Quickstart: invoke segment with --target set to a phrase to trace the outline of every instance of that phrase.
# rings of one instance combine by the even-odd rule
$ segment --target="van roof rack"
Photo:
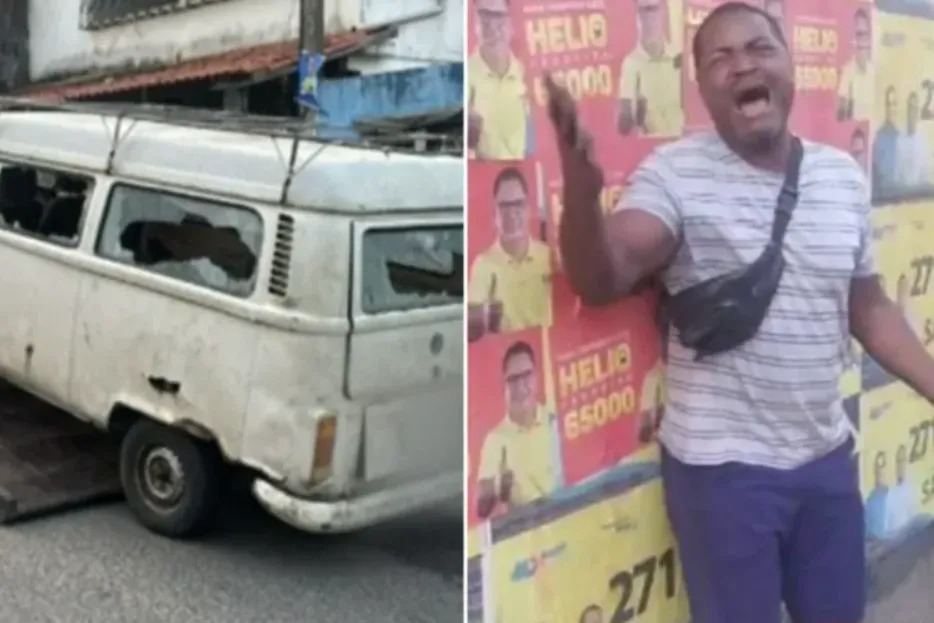
[[[356,135],[348,128],[330,125],[317,118],[314,122],[294,117],[259,115],[235,111],[160,104],[112,102],[46,102],[26,97],[0,96],[0,114],[11,112],[44,112],[71,113],[147,121],[191,127],[311,141],[425,153],[441,153],[447,155],[459,155],[463,153],[463,140],[459,133],[425,131],[424,127],[436,124],[438,119],[450,119],[462,114],[462,108],[446,109],[435,114],[413,117],[385,118],[355,123]],[[424,125],[412,124],[411,119],[425,119]]]
[[[463,111],[460,106],[428,116],[365,120],[352,129],[329,127],[300,119],[245,114],[236,112],[150,104],[46,102],[20,97],[0,96],[0,139],[4,156],[39,163],[50,162],[112,175],[117,168],[124,177],[163,182],[220,195],[299,208],[308,207],[347,212],[378,211],[413,211],[463,205],[461,139],[448,135],[462,133]],[[193,139],[194,145],[182,154],[172,152],[179,139],[175,127],[192,128],[215,140]],[[232,140],[217,140],[217,132],[230,132]]]

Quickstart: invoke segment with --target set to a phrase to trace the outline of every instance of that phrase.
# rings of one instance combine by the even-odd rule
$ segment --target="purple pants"
[[[780,606],[784,600],[794,623],[859,623],[865,614],[866,582],[863,506],[859,489],[858,470],[850,441],[826,456],[794,470],[779,470],[734,463],[712,466],[684,465],[662,449],[662,470],[667,508],[678,546],[692,614],[692,623],[781,623]]]

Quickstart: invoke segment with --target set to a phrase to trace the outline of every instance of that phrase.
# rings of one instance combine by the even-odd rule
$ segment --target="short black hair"
[[[502,364],[504,373],[510,360],[523,354],[528,356],[534,365],[536,362],[535,354],[530,344],[522,340],[514,342],[506,351],[503,357]]]
[[[525,178],[521,171],[516,166],[508,166],[501,170],[495,179],[493,186],[493,195],[495,196],[499,192],[501,185],[508,181],[517,181],[521,186],[526,195],[528,195],[528,186]]]
[[[695,68],[698,68],[701,50],[701,41],[704,33],[717,19],[738,13],[748,13],[762,17],[766,20],[772,33],[781,43],[788,50],[788,43],[781,26],[769,13],[760,7],[743,2],[729,1],[716,7],[707,15],[698,28],[692,42],[692,51]]]
[[[864,19],[867,21],[871,21],[868,12],[864,8],[860,8],[855,11],[854,18],[854,22],[860,19]]]

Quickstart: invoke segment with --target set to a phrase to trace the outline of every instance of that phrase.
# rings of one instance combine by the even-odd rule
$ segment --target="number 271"
[[[676,562],[674,548],[670,548],[662,554],[657,556],[652,556],[636,564],[629,570],[622,571],[611,578],[609,583],[610,589],[620,589],[620,599],[611,619],[611,623],[625,623],[631,621],[637,615],[643,614],[649,605],[657,569],[661,568],[665,574],[665,598],[670,599],[674,597],[676,589]],[[645,577],[638,604],[631,604],[634,593],[635,578]]]
[[[911,261],[911,266],[914,271],[914,278],[912,287],[910,292],[912,296],[923,296],[928,292],[931,280],[932,268],[934,268],[934,256],[930,255],[918,256]]]
[[[934,119],[934,80],[926,79],[922,81],[922,87],[924,94],[924,100],[920,114],[921,119],[928,121]]]

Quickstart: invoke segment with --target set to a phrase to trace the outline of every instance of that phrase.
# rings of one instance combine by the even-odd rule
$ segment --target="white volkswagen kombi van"
[[[76,106],[43,108],[6,103],[0,118],[0,376],[81,419],[121,434],[120,477],[129,505],[144,525],[166,536],[185,536],[206,528],[215,510],[226,464],[245,466],[254,477],[252,492],[269,513],[308,531],[348,531],[460,495],[462,485],[462,403],[463,165],[460,157],[340,145],[250,126],[176,120],[130,108],[121,112]]]

